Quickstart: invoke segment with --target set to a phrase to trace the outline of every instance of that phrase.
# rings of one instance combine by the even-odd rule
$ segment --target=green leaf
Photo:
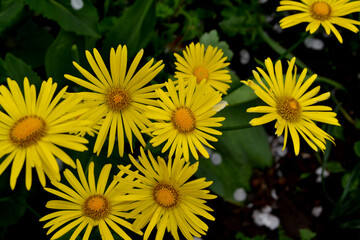
[[[61,30],[56,38],[47,50],[45,58],[45,65],[46,73],[48,77],[53,77],[54,81],[58,83],[60,87],[62,87],[71,83],[64,78],[64,74],[69,74],[74,75],[79,74],[75,68],[72,64],[72,61],[77,60],[78,56],[82,56],[85,54],[79,54],[76,52],[78,48],[77,45],[84,45],[82,39],[72,33]]]
[[[8,77],[8,74],[6,70],[4,65],[4,61],[0,58],[0,84],[1,84],[6,81],[7,75]]]
[[[18,183],[25,180],[22,176],[19,176],[17,185],[15,189],[13,190],[10,189],[10,173],[12,172],[8,169],[2,173],[0,180],[0,215],[5,217],[0,217],[0,227],[5,227],[17,224],[26,211],[26,199],[29,193],[25,188],[25,186]],[[4,158],[0,160],[1,163],[4,159]]]
[[[247,102],[257,99],[257,97],[253,90],[249,87],[245,85],[243,85],[227,95],[227,96],[224,97],[223,100],[227,101],[230,106],[233,105],[241,104]]]
[[[228,201],[236,203],[232,193],[238,188],[244,188],[250,191],[250,185],[249,181],[251,177],[253,168],[263,168],[272,165],[272,157],[266,133],[263,127],[258,127],[252,127],[245,129],[228,131],[224,131],[222,136],[217,136],[218,142],[212,144],[215,148],[214,152],[221,155],[222,159],[221,163],[217,165],[213,164],[210,159],[200,159],[199,169],[196,175],[199,177],[205,177],[214,183],[210,186],[211,190]],[[224,108],[220,113],[227,119],[223,123],[224,127],[231,127],[248,123],[251,117],[245,111],[247,104]]]
[[[334,129],[333,136],[338,139],[345,141],[345,135],[344,137],[343,127],[339,126],[335,126]]]
[[[6,1],[0,2],[0,33],[3,31],[8,27],[15,23],[17,18],[21,15],[24,5],[23,1],[21,0],[10,0]]]
[[[42,81],[38,74],[32,70],[32,68],[21,60],[10,53],[7,53],[5,57],[3,64],[9,78],[16,81],[22,89],[24,77],[28,78],[30,83],[35,85],[38,89],[40,86]]]
[[[156,5],[156,16],[160,18],[166,18],[170,17],[174,15],[175,9],[169,6],[162,2],[158,2]]]
[[[98,19],[99,19],[98,15],[97,10],[92,4],[90,0],[84,0],[84,6],[81,10],[76,10],[72,9],[70,5],[70,1],[66,0],[44,0],[40,1],[36,0],[25,0],[25,3],[28,4],[31,9],[49,19],[54,21],[59,24],[61,28],[65,30],[74,32],[80,35],[91,36],[91,37],[100,38],[101,36],[99,32]]]
[[[204,33],[200,38],[199,42],[204,44],[206,47],[210,45],[214,47],[218,47],[218,48],[223,50],[224,54],[227,58],[227,61],[231,61],[232,57],[233,57],[233,53],[228,44],[224,41],[219,41],[219,37],[217,31],[216,29],[212,30],[208,33]]]
[[[43,27],[36,23],[32,19],[28,19],[25,23],[21,24],[17,29],[16,37],[14,39],[14,47],[11,51],[14,55],[21,59],[28,64],[33,68],[43,67],[44,63],[45,55],[46,51],[54,39],[50,32]]]
[[[344,189],[346,188],[348,184],[352,177],[352,174],[351,173],[348,173],[344,174],[341,180],[341,184]],[[349,192],[355,190],[357,190],[359,186],[359,179],[355,179],[352,183],[352,184],[349,185],[348,190]]]
[[[310,240],[314,238],[317,234],[308,229],[299,229],[300,237],[301,240]]]
[[[244,234],[240,232],[237,232],[235,236],[235,239],[238,240],[266,240],[266,236],[264,235],[257,235],[253,237],[255,238],[249,237],[248,237]]]
[[[133,57],[141,48],[145,48],[147,44],[150,40],[155,28],[156,22],[156,17],[155,4],[154,0],[137,0],[116,22],[108,34],[106,35],[103,46],[103,52],[108,53],[111,47],[117,47],[118,44],[127,45],[128,53],[129,58]]]
[[[360,141],[357,141],[354,145],[354,150],[356,155],[360,158]]]
[[[338,173],[345,172],[345,170],[342,166],[340,162],[334,161],[332,161],[327,163],[326,168],[329,172],[334,173]]]
[[[279,237],[277,238],[280,240],[293,240],[293,239],[287,236],[286,235],[285,231],[283,230],[285,229],[279,228],[278,233]]]

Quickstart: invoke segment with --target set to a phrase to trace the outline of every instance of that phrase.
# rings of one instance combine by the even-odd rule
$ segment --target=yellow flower
[[[214,211],[205,205],[206,201],[217,197],[208,193],[211,191],[203,189],[213,184],[211,181],[206,182],[204,178],[188,181],[198,169],[198,162],[192,165],[177,156],[174,160],[169,159],[168,164],[166,164],[163,158],[159,157],[156,161],[149,150],[147,156],[141,147],[141,156],[138,157],[139,163],[130,155],[131,161],[142,174],[135,172],[129,170],[123,166],[119,166],[121,173],[125,172],[139,180],[138,182],[125,180],[127,179],[117,178],[120,182],[134,187],[127,191],[123,188],[119,188],[119,194],[128,194],[117,198],[126,201],[132,201],[126,205],[131,211],[127,217],[136,219],[133,224],[134,229],[139,230],[148,224],[144,234],[144,239],[147,239],[156,225],[157,227],[156,240],[162,240],[166,229],[171,233],[175,240],[179,240],[178,227],[187,240],[193,240],[193,236],[199,237],[206,234],[208,227],[198,216],[204,217],[209,220],[216,220],[206,211]]]
[[[54,234],[51,239],[57,239],[76,227],[69,240],[75,240],[80,233],[86,228],[85,232],[82,239],[85,240],[89,239],[91,232],[94,227],[98,227],[103,240],[113,240],[114,238],[110,230],[111,229],[125,240],[131,240],[131,238],[124,232],[120,226],[133,230],[132,224],[123,219],[126,214],[122,209],[122,204],[113,198],[120,195],[115,190],[118,182],[114,179],[106,188],[112,164],[106,164],[102,169],[99,176],[97,184],[95,183],[94,170],[94,162],[90,163],[88,171],[88,178],[87,180],[79,160],[76,162],[79,181],[69,169],[64,170],[64,175],[71,187],[56,181],[51,183],[59,190],[49,188],[45,188],[45,190],[64,199],[65,200],[51,200],[47,202],[46,207],[50,209],[54,209],[58,210],[41,218],[40,221],[50,221],[45,224],[44,228],[52,227],[48,230],[47,234],[51,233],[63,226],[63,227]],[[135,231],[139,234],[142,234],[141,231]],[[118,176],[122,176],[121,172]],[[126,186],[123,186],[126,190]]]
[[[268,106],[258,106],[247,109],[247,112],[266,113],[265,115],[251,120],[250,124],[254,126],[261,125],[276,120],[275,128],[277,137],[284,133],[284,149],[286,145],[289,131],[293,142],[295,154],[298,155],[300,146],[299,133],[316,152],[319,147],[323,151],[326,147],[326,139],[333,141],[333,137],[328,134],[316,125],[314,121],[340,126],[335,114],[330,107],[317,105],[313,106],[316,102],[327,100],[330,96],[330,92],[325,93],[315,97],[320,91],[320,86],[314,88],[310,91],[306,92],[311,85],[316,79],[317,75],[315,74],[305,80],[307,69],[303,70],[298,79],[296,79],[296,66],[293,74],[295,57],[289,62],[289,66],[284,80],[281,62],[277,61],[275,65],[275,73],[273,63],[269,57],[265,62],[268,74],[259,68],[256,69],[260,72],[266,83],[263,82],[259,74],[255,70],[253,73],[257,83],[250,80],[242,82],[252,88],[257,96],[265,102]]]
[[[279,8],[278,6],[277,11],[299,11],[302,13],[297,13],[286,17],[280,20],[280,28],[288,28],[303,22],[308,22],[306,30],[312,34],[317,30],[320,25],[322,25],[328,35],[333,32],[341,44],[344,41],[334,25],[335,24],[348,29],[356,33],[358,32],[358,28],[353,25],[360,25],[360,22],[352,19],[343,18],[343,16],[360,11],[360,1],[349,2],[349,0],[307,0],[295,1],[281,0]]]
[[[24,96],[17,83],[9,78],[7,81],[9,89],[3,85],[0,86],[0,104],[6,113],[0,112],[0,158],[7,155],[0,165],[0,174],[12,163],[10,182],[11,189],[15,188],[16,182],[24,163],[26,176],[25,181],[27,190],[30,190],[32,182],[32,168],[36,169],[41,184],[45,187],[45,173],[51,180],[55,179],[60,180],[59,167],[56,158],[69,165],[75,168],[75,163],[61,148],[71,149],[77,151],[84,151],[88,148],[83,145],[89,142],[83,137],[68,134],[70,132],[88,130],[89,121],[78,121],[74,117],[87,111],[87,109],[72,110],[82,100],[75,96],[70,97],[60,102],[65,93],[67,87],[63,88],[55,97],[53,97],[58,84],[52,82],[51,78],[47,81],[43,81],[39,94],[37,99],[35,86],[30,84],[26,77],[23,82],[24,86]]]
[[[152,85],[146,86],[164,67],[161,60],[151,67],[154,60],[152,59],[134,74],[143,54],[143,50],[139,51],[127,72],[127,47],[119,45],[116,51],[112,48],[110,52],[110,64],[111,76],[107,69],[103,60],[98,51],[94,48],[94,58],[89,51],[86,51],[86,57],[96,77],[74,62],[72,63],[88,81],[66,74],[65,78],[93,91],[79,93],[86,101],[91,100],[95,102],[94,107],[80,119],[91,119],[97,124],[104,118],[97,136],[93,151],[99,155],[105,141],[108,135],[108,151],[107,156],[109,157],[113,150],[116,136],[118,141],[119,155],[123,157],[124,149],[124,135],[126,135],[132,152],[133,151],[132,142],[133,133],[143,146],[145,146],[145,142],[139,130],[145,129],[147,125],[151,123],[142,113],[146,108],[146,106],[156,104],[156,100],[150,99],[157,97],[153,90],[160,87],[157,85]]]
[[[212,128],[222,126],[219,122],[223,121],[225,117],[213,117],[217,112],[213,107],[221,101],[221,92],[216,92],[203,81],[197,85],[194,77],[188,80],[188,85],[186,88],[183,78],[178,79],[179,85],[175,87],[173,82],[170,80],[165,84],[168,91],[167,93],[160,89],[155,90],[160,100],[158,100],[161,108],[149,106],[145,115],[151,119],[157,120],[145,131],[150,131],[154,136],[150,141],[155,147],[167,141],[161,152],[164,152],[170,148],[169,154],[169,158],[173,156],[174,152],[177,154],[183,155],[186,160],[189,160],[189,149],[194,157],[198,160],[198,155],[197,150],[208,159],[209,155],[203,145],[213,148],[207,141],[217,142],[216,138],[209,134],[221,135],[221,132]]]
[[[175,77],[178,78],[182,77],[186,80],[192,77],[196,77],[197,83],[204,81],[216,90],[218,90],[224,94],[225,94],[230,87],[227,83],[231,83],[231,77],[229,74],[229,70],[223,69],[231,63],[225,62],[228,57],[223,57],[223,51],[216,47],[208,46],[205,53],[204,44],[196,43],[198,44],[191,43],[183,52],[183,57],[175,53],[175,56],[178,62],[175,62],[176,68],[179,72],[175,72]]]

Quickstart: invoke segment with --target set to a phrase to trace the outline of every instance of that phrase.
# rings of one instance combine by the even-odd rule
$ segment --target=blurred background
[[[204,239],[221,239],[254,240],[277,239],[281,240],[302,239],[360,239],[360,191],[359,187],[360,127],[359,117],[360,95],[360,35],[338,27],[345,42],[341,45],[333,35],[328,36],[320,28],[313,36],[305,32],[306,24],[302,24],[283,30],[277,23],[290,12],[276,12],[279,1],[267,0],[88,0],[0,0],[0,84],[5,84],[7,76],[21,84],[25,76],[39,89],[42,80],[52,77],[58,84],[58,89],[68,85],[70,91],[82,90],[64,78],[64,74],[79,76],[71,61],[75,61],[86,69],[91,70],[85,58],[85,50],[96,48],[101,52],[104,61],[108,63],[110,48],[123,44],[127,45],[130,60],[142,47],[145,52],[141,65],[152,58],[165,61],[165,69],[153,80],[159,83],[173,77],[175,69],[175,53],[181,54],[185,47],[193,41],[221,48],[228,59],[232,83],[227,95],[223,97],[229,105],[218,114],[225,117],[223,134],[214,145],[217,150],[210,150],[210,159],[201,158],[197,177],[204,177],[214,182],[209,189],[219,197],[207,203],[214,211],[215,222],[206,221],[210,229]],[[299,156],[294,155],[292,143],[288,142],[287,147],[282,151],[283,138],[277,138],[272,123],[258,127],[243,129],[239,128],[257,115],[245,112],[247,108],[261,103],[249,88],[239,81],[252,79],[252,70],[263,65],[264,60],[269,57],[273,60],[282,59],[283,67],[287,67],[286,59],[297,58],[298,73],[305,67],[310,74],[317,73],[318,77],[313,86],[321,86],[321,93],[331,91],[332,97],[323,104],[332,107],[337,114],[341,127],[320,126],[335,138],[335,145],[329,144],[325,152],[315,152],[302,141]],[[50,239],[39,220],[41,216],[50,213],[45,207],[46,201],[55,198],[44,190],[35,178],[30,192],[26,191],[24,184],[24,173],[20,174],[16,189],[12,192],[9,185],[10,167],[0,177],[0,239],[20,239],[25,234],[30,239]],[[94,140],[90,138],[89,151],[84,153],[69,153],[73,159],[79,158],[83,162],[95,161],[99,170],[105,163],[124,164],[129,161],[127,157],[121,159],[115,154],[107,159],[104,150],[98,158],[92,155]],[[359,14],[353,14],[348,17],[359,21]],[[95,233],[92,239],[100,239],[99,233]],[[70,235],[66,235],[59,239],[68,239]],[[151,149],[156,153],[161,149]]]

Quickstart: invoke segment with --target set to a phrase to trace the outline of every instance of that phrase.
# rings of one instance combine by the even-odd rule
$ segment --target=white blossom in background
[[[319,51],[323,49],[324,47],[324,42],[322,40],[311,37],[309,37],[304,40],[305,47],[306,46],[308,48]]]
[[[233,197],[235,200],[236,201],[241,202],[245,200],[247,196],[247,194],[243,188],[239,188],[235,190],[233,196]]]
[[[246,205],[249,209],[250,208],[254,207],[254,204],[252,203],[250,203]]]
[[[82,9],[84,5],[83,0],[70,0],[71,5],[74,10],[78,10]]]
[[[279,178],[280,176],[280,178],[284,176],[281,170],[277,170],[276,173]]]
[[[265,15],[265,22],[268,23],[272,22],[274,19],[276,15],[277,14],[273,13],[269,15]]]
[[[250,55],[248,51],[246,49],[242,49],[242,51],[241,49],[239,53],[240,59],[240,63],[244,65],[249,63],[250,59]]]
[[[267,0],[259,0],[257,1],[261,4],[263,4],[269,1]]]
[[[315,206],[312,210],[311,212],[314,217],[319,217],[321,214],[323,209],[322,206]]]
[[[193,239],[196,240],[202,240],[202,238],[196,237],[194,235]]]
[[[358,73],[357,76],[358,79],[360,79],[360,73]]]
[[[264,226],[269,228],[269,229],[273,230],[279,227],[280,223],[280,221],[278,217],[270,213],[272,209],[271,208],[270,206],[267,206],[260,210],[254,210],[252,216],[256,225],[260,226]]]
[[[219,112],[220,111],[228,105],[228,102],[224,100],[221,100],[220,102],[213,106],[212,110]]]
[[[271,206],[268,205],[264,207],[261,209],[262,212],[267,213],[271,213],[272,209]]]
[[[274,200],[277,200],[278,198],[278,196],[275,189],[272,189],[271,191],[271,195]]]
[[[279,24],[275,24],[272,29],[277,33],[282,33],[283,31],[283,30],[280,26]]]
[[[55,158],[59,167],[60,172],[63,168],[64,166],[63,160],[62,162],[59,158]]]
[[[315,170],[316,176],[317,174],[316,182],[319,183],[321,182],[321,177],[322,169],[323,169],[321,166],[319,167]],[[325,168],[324,171],[324,178],[328,177],[330,174]]]
[[[268,140],[270,143],[271,150],[272,154],[274,157],[275,161],[277,161],[281,158],[285,156],[288,152],[288,148],[286,146],[284,150],[283,149],[284,138],[281,134],[281,136],[274,138],[276,137],[270,136],[268,139]]]
[[[220,153],[216,152],[215,152],[211,154],[210,157],[211,161],[214,165],[218,165],[222,163],[222,157]]]
[[[213,150],[210,148],[206,146],[204,146],[205,149],[208,153],[210,157],[213,153]]]

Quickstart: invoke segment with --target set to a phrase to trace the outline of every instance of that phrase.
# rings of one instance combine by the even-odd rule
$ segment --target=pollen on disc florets
[[[203,80],[206,79],[208,79],[209,75],[208,70],[205,68],[201,66],[200,66],[196,68],[195,68],[193,72],[193,75],[196,76],[197,83],[199,83]]]
[[[290,122],[296,122],[301,116],[301,107],[299,103],[295,98],[291,97],[281,97],[277,102],[277,111],[280,116],[284,119]]]
[[[114,88],[109,91],[106,96],[106,103],[109,108],[114,111],[117,112],[121,110],[125,110],[128,106],[131,100],[129,93],[125,90],[120,88]]]
[[[160,183],[154,188],[153,192],[154,200],[161,206],[165,208],[170,208],[176,206],[178,202],[179,198],[179,193],[172,185],[164,183]]]
[[[175,128],[181,133],[188,133],[194,130],[196,126],[196,124],[195,117],[193,113],[189,108],[185,107],[181,107],[179,108],[173,112],[171,119],[172,122]]]
[[[84,215],[96,221],[97,220],[103,219],[108,216],[109,212],[110,212],[111,208],[110,204],[107,198],[102,195],[96,194],[91,196],[86,199],[83,205],[83,209]]]
[[[21,118],[11,127],[9,136],[11,141],[12,142],[16,145],[20,147],[27,147],[34,144],[39,140],[45,135],[46,124],[44,120],[42,118],[35,116],[26,116],[22,118]]]
[[[310,8],[312,15],[315,19],[320,20],[325,20],[329,18],[331,13],[331,8],[329,4],[325,2],[321,1],[316,1],[318,2],[313,3]]]

